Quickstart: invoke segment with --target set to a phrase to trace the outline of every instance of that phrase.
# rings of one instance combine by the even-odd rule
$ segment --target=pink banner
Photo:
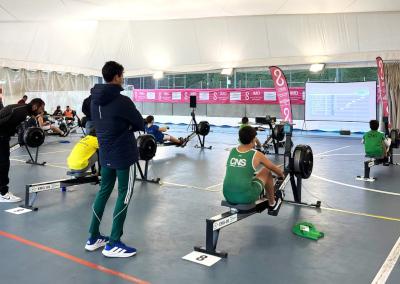
[[[133,95],[132,100],[139,102],[173,103],[189,103],[190,96],[196,96],[198,104],[278,104],[277,96],[274,88],[234,88],[230,89],[137,89],[133,90]],[[304,104],[305,89],[298,87],[296,88],[290,88],[290,97],[293,104]]]
[[[377,63],[377,73],[378,77],[379,85],[378,91],[380,95],[380,101],[382,102],[383,110],[383,116],[385,117],[389,117],[389,113],[388,100],[386,92],[385,78],[384,71],[384,65],[383,61],[381,57],[377,57],[376,59]]]
[[[292,121],[291,97],[289,94],[289,90],[287,84],[285,76],[280,68],[273,66],[269,68],[274,84],[281,110],[281,118],[285,121],[292,123]]]

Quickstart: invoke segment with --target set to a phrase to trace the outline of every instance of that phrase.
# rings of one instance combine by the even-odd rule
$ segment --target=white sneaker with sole
[[[89,238],[87,242],[86,241],[85,249],[88,251],[94,251],[100,248],[105,246],[108,243],[109,239],[110,238],[100,235],[99,237],[95,238]]]
[[[103,255],[107,257],[122,258],[130,257],[136,254],[136,250],[135,248],[126,246],[125,244],[119,241],[120,242],[115,242],[114,245],[106,244],[102,252]]]
[[[20,202],[22,199],[21,198],[14,195],[10,192],[8,192],[4,195],[1,195],[0,193],[0,202],[6,202],[11,203]]]

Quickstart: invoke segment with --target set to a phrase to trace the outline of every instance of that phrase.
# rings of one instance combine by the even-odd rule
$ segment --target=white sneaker
[[[10,192],[8,192],[4,195],[1,195],[0,193],[0,202],[7,202],[11,203],[20,202],[22,199],[21,198],[14,195]]]

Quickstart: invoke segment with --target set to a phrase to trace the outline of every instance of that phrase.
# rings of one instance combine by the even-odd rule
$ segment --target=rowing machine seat
[[[268,199],[266,198],[262,198],[258,200],[257,199],[254,203],[246,204],[237,204],[229,203],[228,201],[224,200],[221,201],[221,206],[223,206],[236,209],[239,211],[252,211],[257,209],[261,209],[262,205],[266,204],[267,208],[268,206]]]
[[[67,175],[70,176],[77,178],[82,177],[84,177],[92,174],[92,173],[88,171],[76,170],[69,170],[71,171],[67,171]]]

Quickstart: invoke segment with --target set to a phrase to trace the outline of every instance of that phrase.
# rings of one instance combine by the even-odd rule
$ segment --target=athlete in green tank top
[[[252,203],[259,199],[265,187],[268,197],[268,201],[272,209],[279,202],[275,202],[275,195],[271,171],[275,172],[279,177],[284,177],[282,170],[271,162],[260,152],[253,149],[255,145],[256,133],[255,129],[250,126],[246,126],[239,130],[239,139],[242,144],[231,150],[226,165],[226,173],[223,184],[223,193],[226,200],[231,203],[238,204],[245,204]],[[260,166],[264,166],[260,171],[256,173],[256,169]]]
[[[231,203],[240,204],[252,203],[258,199],[264,188],[263,182],[253,176],[256,170],[253,166],[253,161],[256,151],[252,149],[245,152],[241,152],[236,148],[231,150],[226,166],[226,173],[223,185],[224,190],[223,192],[226,199]]]
[[[379,126],[379,122],[376,120],[371,120],[370,122],[370,126],[371,130],[367,132],[363,135],[363,141],[366,155],[370,157],[381,158],[385,157],[386,156],[386,152],[387,150],[384,142],[385,140],[385,135],[381,132],[378,131]]]

